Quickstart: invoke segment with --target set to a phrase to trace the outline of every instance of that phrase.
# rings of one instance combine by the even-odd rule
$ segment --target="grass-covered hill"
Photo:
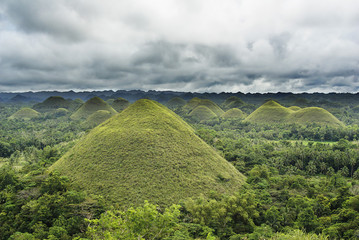
[[[75,120],[81,119],[85,119],[91,115],[92,114],[99,110],[104,110],[108,111],[113,115],[117,113],[110,105],[100,98],[98,97],[93,97],[87,101],[75,112],[71,115],[71,118]]]
[[[208,120],[212,118],[217,117],[217,115],[211,110],[207,107],[202,105],[199,105],[191,111],[189,115],[192,119],[197,121]]]
[[[122,111],[130,105],[130,102],[125,99],[120,97],[121,98],[118,98],[114,100],[113,101],[111,105],[117,112],[121,112]]]
[[[336,118],[336,117],[326,110],[322,108],[316,107],[309,107],[296,111],[289,116],[286,122],[293,123],[306,124],[311,123],[315,123],[333,126],[343,126],[343,123]]]
[[[82,99],[78,98],[73,100],[70,103],[69,107],[69,111],[73,112],[79,109],[84,103],[84,101]]]
[[[70,150],[50,168],[50,172],[56,170],[68,176],[81,187],[91,193],[100,194],[107,198],[124,206],[141,204],[146,200],[162,205],[168,205],[172,203],[176,203],[181,199],[196,196],[214,191],[231,193],[239,189],[244,181],[244,176],[194,133],[193,129],[177,115],[157,102],[150,100],[142,99],[131,105],[123,111],[93,129]]]
[[[175,108],[184,107],[182,106],[186,105],[186,101],[183,99],[179,97],[173,97],[175,98],[171,98],[166,104],[167,107],[171,109],[177,109]]]
[[[325,109],[317,107],[313,107],[301,108],[295,106],[288,108],[282,106],[278,103],[272,100],[270,100],[264,104],[247,117],[245,120],[254,123],[293,123],[304,124],[304,125],[313,123],[326,125],[333,126],[343,126],[343,123]]]
[[[271,123],[282,122],[294,111],[289,109],[282,106],[278,103],[272,100],[270,100],[265,103],[248,116],[245,120],[250,122],[257,123]]]
[[[187,104],[183,106],[183,109],[188,113],[189,113],[199,106],[205,106],[208,108],[218,116],[218,117],[222,115],[224,112],[217,104],[208,99],[201,99],[196,97],[192,99],[187,103]]]
[[[59,96],[51,96],[42,102],[34,105],[33,108],[35,110],[41,112],[46,112],[55,110],[59,108],[63,108],[68,109],[70,105],[70,101],[64,99],[63,97]]]
[[[245,101],[244,103],[240,98],[235,96],[232,96],[228,98],[223,102],[222,106],[224,107],[222,108],[227,110],[233,108],[239,108],[245,105]]]
[[[302,110],[301,109],[303,108],[296,106],[291,106],[287,108],[294,111]]]
[[[105,121],[111,117],[112,115],[109,111],[105,110],[98,110],[89,116],[83,124],[83,126],[88,127],[94,127]]]
[[[30,108],[22,108],[8,118],[9,119],[16,119],[29,120],[33,118],[39,117],[40,115],[40,113]]]
[[[241,110],[237,108],[233,108],[228,110],[222,115],[222,118],[229,119],[244,119],[246,115]]]

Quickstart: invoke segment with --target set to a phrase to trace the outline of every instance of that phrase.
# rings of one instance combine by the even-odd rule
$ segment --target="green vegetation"
[[[218,117],[221,116],[224,112],[219,106],[210,100],[206,99],[201,99],[194,97],[196,98],[191,99],[183,108],[187,113],[189,113],[199,106],[204,106],[208,108],[218,116]]]
[[[73,179],[79,186],[91,193],[100,194],[114,202],[119,203],[123,206],[138,205],[149,199],[154,203],[161,205],[168,205],[184,198],[196,196],[214,191],[223,192],[233,192],[242,185],[244,178],[233,166],[224,160],[221,156],[194,134],[194,130],[176,115],[165,107],[153,101],[144,99],[136,102],[119,114],[94,129],[51,167],[51,171],[57,170]]]
[[[46,112],[55,110],[59,108],[63,108],[68,109],[70,105],[70,101],[66,100],[62,97],[58,96],[51,96],[41,103],[39,103],[34,105],[33,108],[34,109],[40,112]]]
[[[327,125],[336,126],[343,126],[343,123],[341,122],[334,116],[326,110],[322,108],[314,107],[308,107],[303,109],[296,111],[289,116],[287,121],[290,123],[294,123],[305,124],[314,123]]]
[[[334,116],[326,110],[322,108],[314,107],[309,107],[301,109],[298,107],[285,108],[278,103],[272,100],[270,100],[264,104],[248,116],[245,120],[252,123],[288,123],[288,124],[292,123],[308,125],[309,124],[319,124],[331,126],[343,126],[343,123],[341,122]]]
[[[248,116],[245,120],[246,121],[254,123],[274,123],[283,122],[293,111],[280,105],[280,104],[272,100],[270,100],[265,103]]]
[[[223,109],[224,109],[228,110],[232,108],[240,108],[244,106],[245,104],[245,102],[244,102],[239,98],[235,96],[232,96],[228,98],[223,102],[223,105],[222,103]]]
[[[283,239],[357,239],[359,226],[359,119],[357,94],[305,94],[295,95],[286,93],[270,94],[236,94],[247,103],[238,109],[249,114],[267,98],[277,99],[286,106],[297,105],[301,107],[288,107],[290,114],[284,122],[251,122],[236,118],[225,118],[214,115],[209,120],[196,121],[185,108],[179,107],[174,110],[188,123],[158,103],[148,100],[141,100],[91,130],[84,126],[84,120],[71,120],[69,116],[74,108],[50,110],[26,121],[9,119],[17,110],[33,105],[29,103],[1,102],[0,108],[0,239],[127,239],[209,240],[264,239],[278,240]],[[221,103],[231,95],[227,93],[215,94],[188,94],[182,97],[201,96]],[[140,96],[126,91],[116,93],[109,91],[105,98],[114,99],[120,95],[132,100]],[[156,92],[147,92],[149,98],[170,99]],[[275,103],[268,102],[271,108],[282,108]],[[76,97],[88,98],[93,93]],[[332,115],[324,110],[312,106],[319,106],[328,110]],[[80,99],[68,102],[81,104]]]
[[[183,99],[179,97],[175,97],[171,99],[166,103],[167,108],[174,109],[182,107],[185,105],[186,105],[186,101]]]
[[[36,111],[30,108],[23,108],[21,109],[9,117],[10,120],[14,119],[29,120],[33,118],[36,118],[40,116],[39,112]]]
[[[217,117],[217,115],[211,110],[208,107],[201,105],[199,106],[198,106],[191,111],[189,115],[194,121],[198,121],[209,120],[209,119]]]
[[[244,119],[245,117],[245,115],[240,109],[236,108],[232,108],[228,110],[220,117],[227,119]]]
[[[75,112],[71,115],[71,119],[77,120],[81,119],[85,119],[91,115],[92,114],[99,110],[104,110],[108,111],[113,115],[117,113],[112,107],[100,98],[98,97],[93,97],[87,101]]]
[[[291,106],[287,108],[294,111],[297,111],[303,109],[297,106]]]
[[[105,110],[99,110],[89,116],[83,124],[83,126],[87,127],[88,128],[92,128],[96,126],[110,118],[112,115],[109,111]]]
[[[122,98],[118,98],[114,100],[113,101],[111,105],[117,112],[121,112],[122,111],[130,105],[129,101],[125,100],[127,99]]]

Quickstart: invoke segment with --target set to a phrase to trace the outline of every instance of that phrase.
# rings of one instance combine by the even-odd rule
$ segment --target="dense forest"
[[[268,94],[192,93],[124,91],[86,93],[5,93],[1,94],[0,113],[0,239],[214,239],[357,239],[359,235],[359,111],[359,94],[296,94],[286,93]],[[82,184],[92,185],[92,179],[81,181],[53,169],[54,163],[71,158],[74,147],[83,145],[83,140],[100,133],[98,125],[109,127],[116,118],[119,125],[130,124],[123,131],[136,131],[135,118],[148,119],[140,107],[146,107],[144,103],[153,105],[152,117],[161,114],[179,122],[175,131],[197,135],[187,141],[195,141],[197,136],[210,146],[206,152],[211,152],[228,163],[245,176],[244,180],[231,191],[212,191],[171,201],[161,202],[149,197],[139,204],[126,204],[112,199],[106,193],[106,182],[93,191]],[[157,159],[156,151],[170,160],[166,152],[173,152],[180,156],[180,150],[168,147],[172,143],[168,139],[167,149],[152,149],[149,153],[153,159]],[[134,101],[141,98],[156,100],[173,111],[168,111],[161,105],[144,102],[134,109]],[[228,184],[229,178],[224,172],[215,176],[217,182],[213,186]],[[158,121],[162,121],[159,116],[154,127],[147,120],[143,122],[150,133],[157,134]],[[121,148],[133,143],[124,136]],[[177,166],[182,172],[185,166]],[[156,171],[153,175],[164,174]],[[184,189],[191,187],[189,182]],[[170,124],[163,120],[163,125]],[[168,182],[172,179],[161,179]]]

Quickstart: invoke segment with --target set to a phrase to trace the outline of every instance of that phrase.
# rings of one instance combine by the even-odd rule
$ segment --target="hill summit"
[[[30,108],[29,108],[26,107],[19,110],[8,118],[9,119],[15,119],[30,120],[30,119],[39,117],[40,113]]]
[[[104,110],[108,111],[113,115],[117,113],[110,105],[100,98],[98,97],[93,97],[87,101],[75,112],[71,115],[71,118],[75,120],[81,119],[85,119],[91,115],[92,114],[99,110]]]
[[[317,107],[313,107],[301,108],[295,106],[287,108],[272,100],[265,103],[248,116],[245,120],[250,122],[257,123],[293,123],[304,124],[304,125],[313,123],[332,126],[343,126],[343,123],[325,109]]]
[[[70,101],[65,100],[63,97],[59,96],[52,96],[48,98],[41,103],[36,104],[33,106],[33,110],[34,109],[41,112],[45,112],[55,110],[59,108],[63,108],[68,109],[70,105]]]
[[[100,194],[110,200],[121,204],[125,206],[142,204],[145,199],[164,206],[176,203],[181,199],[207,193],[211,191],[226,192],[233,192],[241,186],[245,177],[208,145],[195,134],[193,129],[177,115],[162,105],[152,100],[142,99],[137,101],[121,112],[93,129],[49,169],[50,171],[57,170],[73,179],[77,184],[89,192]]]

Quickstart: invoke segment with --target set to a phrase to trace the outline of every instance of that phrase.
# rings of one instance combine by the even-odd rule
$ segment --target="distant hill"
[[[246,114],[241,111],[240,109],[236,108],[232,108],[228,110],[220,117],[227,119],[244,119],[246,115]]]
[[[21,109],[9,117],[9,119],[16,119],[29,120],[33,118],[39,117],[40,115],[40,113],[30,108],[23,108]]]
[[[195,134],[193,129],[177,115],[162,105],[154,101],[143,99],[134,103],[120,113],[112,117],[92,130],[50,168],[50,172],[56,170],[71,178],[74,182],[90,193],[95,193],[103,196],[113,202],[118,203],[122,206],[136,205],[143,204],[145,199],[165,207],[187,197],[194,197],[214,191],[225,193],[231,193],[238,190],[244,182],[245,177],[208,145]]]
[[[206,99],[201,99],[196,97],[192,99],[187,103],[187,104],[183,106],[183,109],[189,113],[197,107],[200,106],[205,106],[208,108],[218,116],[221,116],[224,112],[219,106],[210,100]]]
[[[247,104],[244,103],[246,102],[243,102],[240,98],[235,96],[232,96],[228,98],[224,101],[222,105],[224,107],[222,108],[227,110],[233,108],[239,108]]]
[[[121,98],[118,98],[114,100],[113,101],[111,105],[117,112],[121,112],[122,111],[130,105],[130,102],[125,99],[120,97]]]
[[[34,110],[41,112],[46,112],[55,110],[59,108],[63,108],[68,109],[70,105],[70,101],[64,99],[63,97],[59,96],[51,96],[41,103],[35,104],[33,107]]]
[[[100,98],[98,97],[93,97],[87,101],[75,112],[71,115],[71,118],[75,120],[81,119],[85,119],[91,115],[92,114],[99,110],[104,110],[108,111],[113,115],[117,113],[110,105]]]
[[[292,123],[306,124],[313,123],[323,124],[327,125],[336,126],[343,126],[343,123],[340,121],[333,115],[326,110],[322,108],[316,107],[308,107],[303,109],[296,111],[289,116],[287,122]]]
[[[184,107],[182,106],[186,105],[186,101],[183,99],[179,97],[173,97],[175,98],[171,98],[166,104],[167,107],[171,109],[177,109],[175,108]]]
[[[208,120],[212,118],[217,117],[217,115],[210,109],[207,106],[199,105],[190,112],[189,116],[193,119],[197,121]]]
[[[282,122],[294,111],[289,109],[282,106],[278,103],[272,100],[270,100],[265,103],[248,116],[245,120],[246,121],[257,123],[269,123]]]
[[[296,106],[291,106],[287,108],[294,111],[302,110],[301,109],[303,108]]]
[[[98,110],[90,115],[83,124],[83,126],[92,128],[96,126],[110,118],[112,116],[111,112],[110,112],[106,110]]]
[[[254,123],[288,123],[309,124],[313,123],[334,126],[343,126],[343,123],[341,122],[334,116],[326,110],[322,108],[314,107],[300,108],[295,106],[287,108],[283,107],[278,103],[272,100],[270,100],[261,106],[246,118],[245,120]]]

